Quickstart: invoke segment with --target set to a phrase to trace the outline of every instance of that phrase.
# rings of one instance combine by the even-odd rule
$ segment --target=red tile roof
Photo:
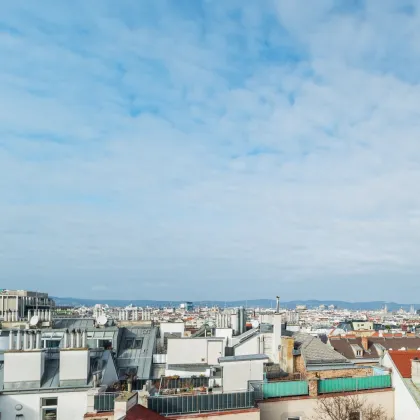
[[[388,352],[395,365],[403,378],[411,378],[411,360],[417,357],[420,359],[420,350],[393,350]]]
[[[135,405],[127,412],[126,416],[126,420],[161,420],[166,418],[157,413],[143,406],[139,405]]]

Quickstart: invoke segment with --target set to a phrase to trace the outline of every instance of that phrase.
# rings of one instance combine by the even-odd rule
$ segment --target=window
[[[143,338],[126,338],[125,341],[125,348],[128,349],[141,349],[142,347],[143,342]]]
[[[300,417],[288,417],[287,420],[300,420]]]
[[[357,352],[356,352],[358,357],[362,357],[362,351],[361,350],[357,350]]]
[[[351,412],[349,416],[349,420],[360,420],[362,419],[361,414],[361,412],[359,411],[354,411],[356,412]]]
[[[45,340],[45,348],[59,348],[60,342],[60,340]]]
[[[42,398],[41,401],[41,406],[42,420],[57,420],[57,412],[58,398]]]

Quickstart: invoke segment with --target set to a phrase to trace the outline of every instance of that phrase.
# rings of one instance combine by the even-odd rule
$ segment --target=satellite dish
[[[107,324],[108,318],[104,315],[100,315],[96,320],[98,325],[99,325],[103,326]]]
[[[258,328],[260,324],[258,320],[252,320],[251,325],[253,329]]]
[[[35,327],[33,326],[37,326],[39,322],[39,316],[35,316],[37,315],[33,316],[32,316],[29,322],[29,325]]]

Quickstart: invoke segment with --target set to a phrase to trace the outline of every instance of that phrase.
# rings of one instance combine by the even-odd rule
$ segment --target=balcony
[[[329,379],[322,379],[317,381],[317,394],[321,394],[358,391],[380,389],[384,389],[392,387],[390,375],[372,375],[374,376],[362,377],[339,378]],[[294,396],[304,396],[309,395],[309,385],[307,381],[289,381],[267,382],[259,381],[249,383],[249,390],[253,392],[256,400]]]
[[[162,415],[175,415],[204,412],[213,412],[253,408],[255,404],[254,392],[250,391],[245,392],[210,394],[185,395],[179,396],[157,396],[148,398],[148,407],[154,411]]]
[[[324,393],[347,392],[353,391],[368,390],[379,389],[384,388],[388,388],[392,387],[390,375],[376,375],[374,376],[360,377],[344,378],[340,378],[328,379],[320,380],[318,384],[318,393],[322,394]]]
[[[104,392],[106,393],[101,393],[94,396],[94,410],[97,412],[109,412],[114,410],[115,400],[115,398],[119,396],[120,394],[121,393],[109,392]]]

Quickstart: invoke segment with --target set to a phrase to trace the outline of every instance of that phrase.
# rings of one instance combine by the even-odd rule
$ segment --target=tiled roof
[[[292,335],[295,339],[295,344],[301,352],[306,365],[313,364],[338,363],[346,363],[348,362],[347,358],[337,352],[329,346],[323,343],[319,338],[303,333],[296,333]]]
[[[420,359],[420,351],[416,350],[394,350],[388,352],[395,365],[403,378],[411,378],[411,360],[416,357]]]
[[[141,405],[134,405],[127,413],[125,419],[128,420],[162,420],[166,418],[157,413]]]
[[[402,348],[409,350],[417,350],[420,346],[420,337],[399,337],[394,335],[393,337],[368,337],[368,350],[363,351],[362,357],[357,357],[359,359],[376,359],[380,357],[380,353],[378,347],[380,346],[385,349],[390,350],[398,350]],[[357,359],[351,345],[358,345],[359,347],[363,347],[361,337],[353,337],[347,336],[345,337],[330,337],[330,344],[336,351],[349,359]]]

